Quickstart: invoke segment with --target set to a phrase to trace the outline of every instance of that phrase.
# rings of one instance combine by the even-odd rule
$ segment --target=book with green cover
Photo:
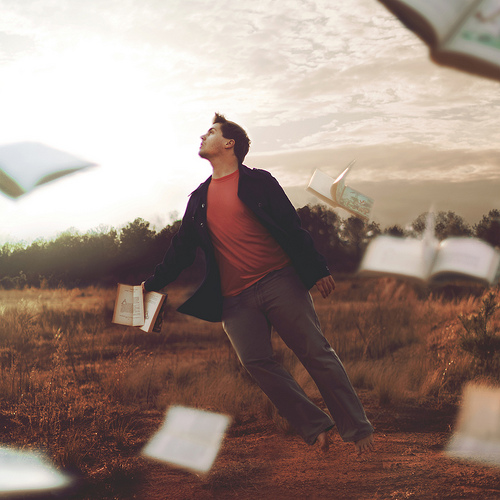
[[[414,32],[429,46],[431,58],[437,63],[489,78],[500,80],[500,1],[494,0],[378,0]]]

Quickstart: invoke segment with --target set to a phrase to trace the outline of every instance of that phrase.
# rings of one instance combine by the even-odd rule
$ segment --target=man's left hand
[[[322,278],[316,282],[316,286],[318,290],[321,294],[323,298],[327,298],[329,294],[335,290],[335,282],[332,276],[330,275],[323,278]]]

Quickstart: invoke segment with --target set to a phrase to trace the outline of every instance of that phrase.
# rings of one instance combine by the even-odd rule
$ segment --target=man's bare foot
[[[317,437],[316,441],[319,445],[319,449],[324,453],[326,453],[329,449],[329,441],[327,432],[321,432]]]
[[[355,448],[358,455],[360,455],[365,452],[370,451],[374,451],[375,447],[374,444],[373,434],[370,434],[370,435],[355,442]]]

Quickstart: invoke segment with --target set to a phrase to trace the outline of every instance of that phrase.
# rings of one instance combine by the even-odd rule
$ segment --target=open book
[[[412,278],[417,280],[435,282],[442,282],[460,279],[470,279],[479,281],[487,285],[492,285],[498,283],[500,270],[500,252],[484,241],[475,238],[463,237],[451,237],[439,242],[432,238],[405,238],[386,235],[379,235],[370,242],[366,250],[357,273],[362,276],[379,276],[386,275],[398,277]]]
[[[167,413],[165,421],[161,428],[146,445],[142,452],[146,456],[203,474],[209,472],[218,453],[227,427],[230,422],[230,417],[221,414],[179,406],[172,406]]]
[[[431,57],[435,62],[491,78],[500,79],[500,2],[496,0],[379,0],[405,24],[429,45]]]
[[[450,457],[480,462],[492,465],[500,466],[500,388],[484,386],[469,383],[464,390],[462,403],[459,413],[456,429],[446,447],[445,452]]]
[[[70,154],[36,142],[22,142],[0,146],[0,190],[12,198],[16,198],[32,190],[36,187],[54,180],[58,178],[94,165],[94,163],[78,158]]]
[[[335,208],[339,207],[347,211],[353,215],[367,221],[373,206],[373,199],[368,197],[346,185],[345,180],[348,173],[355,160],[353,160],[341,174],[335,180],[327,174],[319,170],[315,170],[306,189],[323,201]]]
[[[58,497],[62,491],[69,487],[72,482],[71,478],[56,468],[42,452],[16,449],[11,447],[0,447],[0,497],[19,498],[31,495],[35,494],[39,495],[52,493],[54,498]]]
[[[141,285],[132,285],[118,284],[117,292],[113,316],[112,320],[114,323],[131,326],[138,326],[142,330],[146,332],[160,332],[162,324],[164,307],[166,303],[167,294],[152,291],[144,293]]]

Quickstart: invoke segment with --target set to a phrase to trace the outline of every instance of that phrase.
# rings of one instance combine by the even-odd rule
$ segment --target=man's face
[[[210,159],[219,154],[224,150],[227,143],[228,139],[224,138],[222,134],[221,127],[221,123],[216,123],[211,126],[209,130],[205,134],[201,136],[202,141],[200,147],[199,152],[199,156],[206,159]]]

